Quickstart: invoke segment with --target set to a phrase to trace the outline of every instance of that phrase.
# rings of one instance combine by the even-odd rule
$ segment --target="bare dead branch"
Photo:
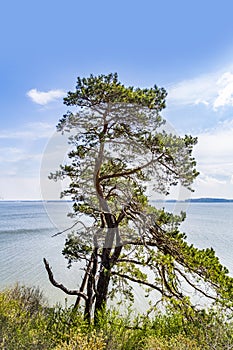
[[[72,225],[72,226],[68,228],[53,235],[51,236],[54,237],[55,237],[66,232],[70,230],[78,224],[82,224],[86,230],[87,228],[82,221],[78,221],[76,222]]]
[[[47,260],[44,257],[43,261],[48,274],[49,279],[52,284],[57,288],[61,289],[64,292],[69,295],[76,295],[81,297],[85,300],[87,300],[87,295],[77,290],[70,290],[63,285],[64,284],[59,284],[54,278],[51,268]]]
[[[88,265],[86,269],[85,274],[83,278],[83,280],[79,290],[80,293],[83,293],[84,289],[86,285],[88,274],[90,273],[91,263],[92,265],[92,261],[91,259],[88,263]],[[75,303],[74,308],[75,309],[79,306],[81,299],[81,295],[78,295],[78,296]]]

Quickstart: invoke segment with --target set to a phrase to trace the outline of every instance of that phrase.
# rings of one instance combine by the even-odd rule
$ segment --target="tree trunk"
[[[101,269],[99,275],[96,291],[96,299],[95,303],[94,318],[96,324],[98,322],[98,318],[99,312],[103,311],[106,306],[108,289],[110,280],[111,273],[111,269],[115,262],[115,255],[114,256],[114,260],[111,256],[111,252],[113,248],[114,239],[118,230],[116,219],[111,213],[104,213],[104,218],[108,229],[106,234],[105,239],[104,245],[101,258]],[[115,253],[116,248],[113,252]]]
[[[96,293],[96,298],[94,314],[94,320],[96,324],[98,322],[98,318],[99,312],[103,311],[106,306],[108,289],[109,285],[111,272],[110,269],[107,269],[103,267],[99,275],[99,276]]]
[[[95,288],[95,278],[97,270],[97,263],[98,265],[97,259],[97,255],[98,249],[99,248],[95,247],[92,254],[90,262],[91,263],[90,266],[89,270],[87,270],[88,277],[87,284],[87,298],[85,302],[85,305],[84,316],[88,323],[90,324],[91,320],[91,315],[93,303],[93,296]]]

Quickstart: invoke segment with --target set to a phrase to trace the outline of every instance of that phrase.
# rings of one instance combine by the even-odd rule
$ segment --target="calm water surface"
[[[52,238],[52,235],[71,226],[72,222],[70,218],[67,218],[66,213],[71,210],[71,203],[48,202],[44,204],[41,202],[10,202],[0,201],[0,288],[12,285],[18,282],[33,286],[39,286],[45,293],[51,303],[64,300],[64,293],[53,287],[48,280],[47,275],[42,261],[44,257],[48,259],[52,268],[54,275],[58,282],[62,282],[69,288],[74,289],[78,287],[80,280],[80,274],[77,266],[69,270],[66,267],[67,263],[61,253],[64,243],[66,235],[65,234]],[[165,205],[169,211],[176,212],[183,210],[187,212],[187,217],[181,228],[187,235],[188,241],[201,248],[213,247],[219,257],[222,264],[228,267],[231,275],[233,276],[233,259],[232,255],[233,247],[233,203],[205,203],[175,204],[170,203]]]

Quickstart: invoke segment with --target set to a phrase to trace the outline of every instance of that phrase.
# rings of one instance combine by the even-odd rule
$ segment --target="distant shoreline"
[[[6,200],[2,199],[1,201],[0,199],[0,202],[5,202],[18,203],[25,202],[23,203],[34,202],[47,203],[54,202],[52,203],[56,202],[61,203],[70,202],[74,202],[71,200],[35,200],[37,199],[33,200],[19,200],[21,199],[15,200]]]
[[[152,200],[152,202],[158,202],[175,203],[177,202],[182,203],[233,203],[233,199],[217,198],[190,198],[192,199],[180,200],[171,199],[165,200]]]
[[[218,198],[214,198],[209,197],[205,198],[194,198],[183,200],[170,199],[164,200],[151,200],[151,202],[155,202],[159,203],[163,202],[170,203],[177,203],[175,202],[182,203],[233,203],[233,199]],[[74,202],[71,200],[19,200],[7,200],[1,199],[0,202],[10,202],[14,203],[27,202],[38,202],[45,203],[56,202],[61,203],[70,202]]]

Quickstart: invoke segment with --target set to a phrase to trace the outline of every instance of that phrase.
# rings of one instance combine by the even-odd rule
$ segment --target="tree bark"
[[[94,318],[95,322],[98,322],[98,316],[99,312],[103,311],[106,305],[107,300],[107,296],[109,285],[111,273],[111,269],[113,265],[112,262],[111,253],[113,246],[114,240],[116,233],[117,225],[116,218],[110,213],[104,213],[104,217],[108,228],[106,235],[103,249],[101,259],[101,266],[97,285],[96,292],[96,298],[94,314]]]
[[[98,317],[100,312],[103,311],[106,306],[107,298],[107,296],[109,285],[111,273],[110,269],[105,269],[107,268],[102,267],[102,269],[99,275],[99,276],[96,293],[96,298],[94,314],[94,319],[95,323],[98,323]]]
[[[84,316],[88,323],[90,324],[91,320],[91,316],[93,304],[94,295],[95,285],[95,278],[97,270],[97,263],[98,265],[97,256],[98,249],[96,246],[92,254],[91,261],[92,265],[89,271],[88,272],[87,289],[87,298],[85,302],[85,305]]]

